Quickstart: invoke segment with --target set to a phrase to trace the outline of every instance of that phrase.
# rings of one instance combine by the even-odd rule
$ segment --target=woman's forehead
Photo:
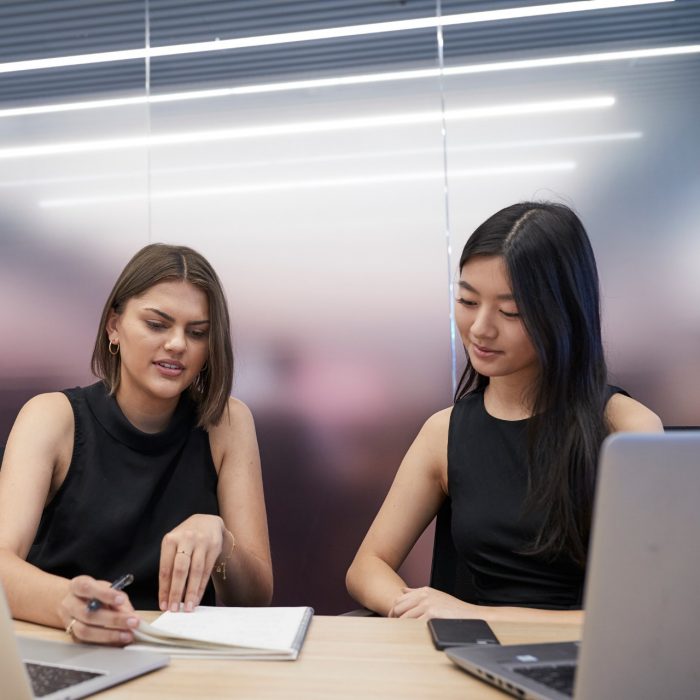
[[[207,294],[202,288],[184,280],[167,280],[153,285],[137,296],[131,299],[137,306],[142,307],[154,304],[166,306],[172,310],[189,311],[199,310],[200,313],[208,314],[209,305]]]
[[[504,259],[500,256],[474,256],[465,262],[461,270],[460,277],[461,286],[465,286],[475,291],[487,291],[492,292],[496,289],[498,295],[512,294],[510,282]]]

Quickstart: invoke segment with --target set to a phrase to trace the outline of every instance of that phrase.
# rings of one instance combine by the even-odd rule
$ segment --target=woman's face
[[[468,260],[462,268],[457,290],[455,313],[457,326],[471,363],[477,372],[488,377],[502,377],[521,378],[526,383],[531,382],[537,374],[539,363],[534,347],[518,314],[518,310],[514,301],[504,262],[502,257],[477,255]]]
[[[209,355],[209,307],[206,292],[186,281],[167,281],[156,284],[139,296],[128,299],[122,313],[111,312],[106,329],[110,342],[119,345],[121,363],[118,396],[128,392],[133,396],[149,400],[164,400],[177,398],[194,381],[204,365]]]

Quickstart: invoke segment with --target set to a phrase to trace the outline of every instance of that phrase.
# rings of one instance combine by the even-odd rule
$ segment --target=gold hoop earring
[[[119,354],[119,344],[117,343],[113,343],[110,339],[108,347],[108,350],[111,355],[115,356]],[[115,349],[113,351],[113,345]]]

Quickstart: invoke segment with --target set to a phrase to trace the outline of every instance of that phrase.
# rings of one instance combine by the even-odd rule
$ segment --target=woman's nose
[[[497,328],[493,318],[492,312],[482,306],[478,311],[471,327],[472,336],[484,338],[493,338],[497,333]]]
[[[166,340],[165,349],[175,352],[183,352],[186,348],[186,339],[183,331],[176,329],[172,329]]]

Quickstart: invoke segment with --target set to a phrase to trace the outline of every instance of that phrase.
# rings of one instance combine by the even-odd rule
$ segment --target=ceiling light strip
[[[441,111],[387,114],[367,117],[277,124],[195,132],[188,132],[132,137],[15,147],[0,149],[0,159],[8,159],[119,150],[119,149],[214,142],[229,140],[289,135],[313,134],[363,129],[408,126],[442,122]],[[609,108],[615,104],[614,96],[596,96],[592,97],[476,107],[448,111],[445,116],[448,121],[554,113]]]
[[[4,109],[0,109],[0,118],[128,106],[217,98],[286,91],[304,90],[408,80],[436,78],[440,75],[440,68],[423,69],[281,82],[153,95],[42,105]],[[695,54],[700,53],[700,44],[598,53],[476,64],[448,67],[444,69],[444,75],[449,76],[583,64],[612,61],[633,60]]]
[[[281,158],[227,163],[156,168],[150,170],[152,176],[157,176],[196,172],[200,173],[243,170],[249,168],[279,167],[292,164],[327,163],[409,157],[442,153],[442,148],[415,148],[380,151],[356,152],[298,158]],[[643,137],[643,132],[635,131],[538,139],[534,139],[475,144],[450,148],[450,153],[496,151],[578,144],[608,143],[612,142],[638,140]],[[89,175],[31,178],[20,180],[0,181],[0,189],[57,185],[87,182],[124,180],[146,175],[143,171],[134,170],[98,175]]]
[[[0,64],[0,73],[9,73],[32,70],[43,70],[53,68],[178,55],[266,46],[350,37],[392,32],[433,28],[439,25],[448,26],[517,19],[542,16],[673,2],[675,0],[576,0],[572,1],[525,7],[511,8],[410,19],[276,34],[155,47],[9,62]]]
[[[491,63],[448,67],[444,69],[444,74],[449,76],[539,68],[624,60],[635,60],[643,58],[655,58],[700,53],[700,44],[685,45],[685,46],[627,50],[575,55],[569,56],[526,59]]]

